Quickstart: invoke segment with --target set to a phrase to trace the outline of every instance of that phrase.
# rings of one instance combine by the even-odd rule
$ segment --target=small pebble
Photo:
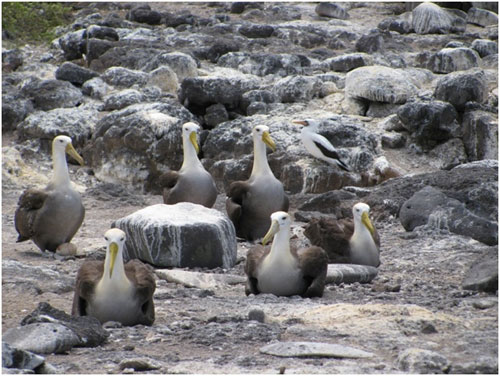
[[[264,323],[265,319],[265,314],[262,310],[258,309],[252,309],[248,314],[248,318],[249,320],[253,320],[262,323]]]
[[[472,303],[473,307],[477,308],[478,309],[487,309],[493,307],[497,302],[493,300],[481,299],[483,300],[477,300]]]

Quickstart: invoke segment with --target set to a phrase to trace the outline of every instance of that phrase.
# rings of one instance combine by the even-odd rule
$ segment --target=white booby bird
[[[199,126],[189,121],[182,126],[183,153],[184,157],[180,171],[171,171],[163,175],[160,179],[160,183],[163,187],[163,198],[165,204],[175,204],[179,202],[189,202],[199,204],[211,208],[215,203],[217,196],[217,190],[213,179],[209,172],[206,171],[198,158],[199,148],[197,141],[197,134],[199,130]]]
[[[376,229],[373,225],[370,219],[369,214],[370,206],[364,203],[358,203],[353,206],[354,231],[349,240],[351,263],[356,264],[368,265],[376,267],[380,265],[379,253],[380,243],[380,239]]]
[[[307,119],[302,121],[293,121],[293,123],[304,125],[301,131],[301,140],[305,147],[309,152],[309,153],[315,157],[337,166],[346,171],[350,171],[350,168],[341,159],[337,151],[329,141],[323,136],[318,133],[319,122],[311,119]]]
[[[21,242],[30,239],[43,251],[47,250],[53,252],[62,244],[70,242],[82,223],[85,212],[80,195],[71,185],[65,153],[70,154],[79,164],[83,165],[83,159],[76,151],[71,142],[71,137],[61,135],[54,138],[52,144],[53,176],[47,187],[41,190],[35,189],[28,189],[20,196],[14,219],[16,230],[19,234],[17,242]]]
[[[123,258],[123,247],[125,240],[125,234],[121,229],[113,228],[104,233],[107,244],[106,256],[104,261],[87,261],[80,267],[77,276],[72,308],[72,316],[94,316],[102,323],[109,321],[116,321],[128,326],[139,324],[152,325],[155,318],[153,296],[156,286],[153,274],[146,265],[135,258],[124,265]]]
[[[265,245],[269,239],[274,238],[271,247],[256,245],[248,251],[245,267],[247,278],[245,291],[246,295],[264,293],[271,293],[278,296],[285,296],[300,295],[304,297],[322,297],[327,272],[328,256],[322,248],[314,246],[298,249],[290,246],[291,224],[291,218],[286,212],[278,211],[271,215],[272,223],[262,242]]]
[[[270,223],[270,215],[276,211],[288,211],[289,201],[284,191],[283,185],[274,175],[268,164],[266,152],[266,144],[274,151],[276,147],[274,142],[271,138],[269,132],[269,127],[260,125],[253,128],[252,132],[254,149],[254,158],[252,171],[249,179],[245,181],[238,181],[231,183],[226,201],[226,210],[235,227],[237,236],[251,241],[261,238],[265,234],[269,227]]]

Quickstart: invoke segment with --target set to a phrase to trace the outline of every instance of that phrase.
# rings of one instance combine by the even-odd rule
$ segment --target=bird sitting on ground
[[[266,144],[274,151],[276,146],[269,133],[269,127],[260,125],[253,128],[252,132],[254,148],[254,158],[252,171],[249,179],[245,181],[237,181],[230,184],[226,201],[226,208],[228,215],[235,227],[237,236],[252,241],[260,238],[264,236],[271,222],[269,217],[273,212],[281,210],[288,211],[289,202],[288,198],[284,191],[283,185],[274,175],[269,166],[266,153]]]
[[[303,297],[321,297],[323,294],[327,272],[328,257],[322,248],[315,246],[297,249],[290,246],[291,224],[291,218],[286,212],[278,211],[271,215],[272,223],[262,242],[264,246],[256,245],[248,251],[245,267],[247,278],[245,291],[246,295],[264,293],[269,293],[279,296],[301,295]],[[264,247],[271,237],[273,239],[271,247]]]
[[[156,286],[153,273],[147,266],[137,259],[131,260],[124,265],[123,258],[123,248],[125,241],[125,234],[121,229],[113,228],[104,233],[107,244],[106,256],[104,261],[86,261],[80,268],[77,275],[71,315],[78,316],[92,316],[98,319],[102,324],[108,321],[115,321],[127,326],[132,326],[137,324],[152,325],[155,318],[153,296]]]
[[[303,125],[301,132],[301,140],[308,152],[315,157],[337,166],[346,171],[351,171],[347,164],[342,161],[337,151],[329,141],[323,136],[318,133],[319,123],[318,121],[310,119],[300,121],[295,120],[293,123]]]
[[[80,195],[71,185],[65,153],[67,153],[77,160],[79,164],[83,165],[83,158],[77,153],[72,144],[70,137],[61,135],[54,138],[52,144],[53,176],[47,187],[41,190],[32,188],[23,192],[19,199],[14,220],[16,230],[19,234],[17,242],[21,242],[32,239],[42,252],[46,250],[54,253],[61,244],[69,243],[83,222],[85,212]]]
[[[170,171],[164,174],[160,178],[160,184],[163,188],[163,198],[165,204],[175,204],[179,202],[189,202],[202,205],[209,208],[213,206],[217,197],[217,190],[212,176],[205,169],[198,158],[199,148],[197,140],[197,134],[199,130],[199,126],[189,121],[182,126],[183,153],[184,157],[180,171]]]

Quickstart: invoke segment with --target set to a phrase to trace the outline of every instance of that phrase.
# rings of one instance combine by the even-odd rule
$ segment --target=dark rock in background
[[[68,81],[73,84],[81,85],[88,80],[99,76],[99,74],[88,69],[79,66],[73,63],[69,62],[65,62],[56,70],[55,75],[58,80]]]
[[[488,245],[492,245],[498,243],[498,224],[485,218],[478,216],[466,209],[465,205],[458,200],[449,197],[439,190],[430,186],[428,186],[417,192],[408,200],[403,204],[400,210],[399,215],[403,227],[408,231],[413,231],[416,227],[426,225],[440,229],[445,229],[458,234],[471,237]]]
[[[440,100],[451,103],[458,111],[463,111],[466,103],[472,101],[472,102],[483,103],[488,99],[488,91],[486,78],[484,72],[481,70],[474,70],[472,71],[451,73],[438,80],[434,94],[435,97]]]
[[[340,19],[348,19],[349,15],[347,11],[341,6],[335,3],[321,2],[316,6],[315,11],[319,16]]]
[[[143,4],[137,6],[130,10],[126,15],[126,19],[134,22],[145,23],[151,25],[159,25],[162,17],[160,13],[156,11],[152,10],[148,4],[143,3]]]
[[[498,250],[496,246],[492,246],[487,248],[471,265],[469,270],[467,271],[462,284],[462,288],[467,290],[482,291],[492,293],[496,292],[498,289]]]

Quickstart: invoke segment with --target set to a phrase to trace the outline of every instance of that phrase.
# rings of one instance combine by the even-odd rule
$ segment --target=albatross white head
[[[71,155],[79,164],[83,166],[84,162],[82,157],[77,153],[72,144],[72,141],[70,137],[62,135],[58,135],[60,136],[55,137],[52,143],[53,174],[52,182],[57,186],[70,185],[69,174],[66,159],[65,153]]]
[[[128,280],[125,274],[123,259],[123,248],[126,238],[125,234],[122,230],[115,228],[107,230],[104,237],[107,243],[106,258],[105,257],[103,280],[115,281],[119,282],[124,279]]]
[[[368,204],[362,203],[358,203],[353,206],[353,214],[355,226],[355,231],[362,228],[362,226],[367,229],[370,233],[373,238],[375,230],[369,216],[370,208]]]
[[[182,125],[182,133],[183,149],[184,157],[183,164],[181,168],[186,168],[196,166],[201,163],[198,158],[198,154],[200,149],[197,140],[197,135],[199,131],[200,127],[196,124],[192,122],[188,122]]]
[[[258,125],[253,128],[252,132],[254,148],[254,161],[251,176],[263,174],[273,174],[269,166],[267,159],[266,149],[266,145],[274,151],[276,150],[276,145],[270,136],[269,127],[262,125]]]
[[[270,239],[273,238],[273,242],[271,248],[271,253],[280,253],[278,254],[288,253],[289,255],[290,247],[289,242],[291,230],[291,219],[289,214],[283,211],[274,212],[271,216],[271,225],[268,231],[264,237],[262,241],[263,245],[267,244]]]

